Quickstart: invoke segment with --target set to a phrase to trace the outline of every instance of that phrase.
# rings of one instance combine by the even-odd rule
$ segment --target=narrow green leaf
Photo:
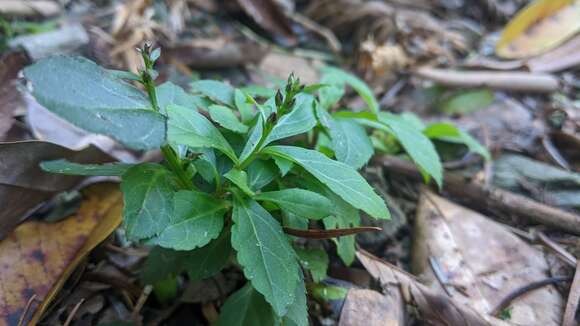
[[[127,170],[133,166],[133,164],[114,163],[100,164],[84,164],[74,163],[64,159],[59,160],[45,161],[40,164],[41,169],[46,172],[70,175],[95,176],[122,176]]]
[[[295,291],[295,298],[293,303],[289,306],[287,314],[283,317],[282,321],[282,325],[287,326],[309,326],[307,304],[306,291],[304,282],[303,277],[301,277]],[[301,274],[302,272],[300,269],[295,272]]]
[[[255,115],[255,111],[253,107],[254,99],[248,99],[249,95],[248,95],[241,90],[236,88],[234,95],[235,105],[239,112],[242,122],[246,123],[252,120]]]
[[[227,209],[227,205],[223,200],[219,200],[205,193],[184,190],[177,192],[174,196],[174,212],[167,227],[155,238],[150,241],[160,246],[177,250],[190,250],[204,246],[219,235],[223,227],[224,221],[223,216]]]
[[[235,114],[230,108],[220,105],[213,105],[209,107],[210,118],[221,126],[231,131],[239,133],[245,133],[248,131],[248,127],[239,121]]]
[[[321,219],[332,214],[334,210],[332,203],[326,197],[314,192],[297,188],[292,188],[275,191],[264,192],[253,197],[255,199],[268,201],[276,203],[281,208],[289,211],[299,216],[316,220]]]
[[[373,147],[369,137],[368,137],[364,128],[352,120],[348,119],[333,119],[330,125],[330,134],[332,141],[332,146],[337,160],[351,166],[356,169],[359,169],[367,163],[374,153]]]
[[[238,262],[242,265],[246,278],[250,280],[254,288],[264,295],[265,299],[270,303],[278,316],[284,316],[295,298],[295,290],[299,280],[298,265],[295,254],[278,222],[263,208],[253,200],[236,197],[234,202],[232,234],[232,245],[237,252]]]
[[[384,202],[373,190],[366,180],[351,167],[341,162],[335,161],[316,151],[290,146],[270,146],[265,149],[264,152],[290,160],[301,166],[323,183],[328,186],[331,190],[353,206],[366,212],[375,218],[390,219],[390,214]]]
[[[229,106],[234,108],[234,88],[227,84],[223,82],[212,80],[200,80],[192,82],[191,87],[192,91],[195,92],[200,93],[218,102]]]
[[[230,240],[230,231],[225,229],[219,237],[203,247],[188,251],[188,255],[184,260],[183,264],[188,274],[190,281],[201,280],[212,276],[216,274],[225,267],[229,261],[231,255],[233,251]]]
[[[244,287],[233,294],[228,298],[222,307],[220,316],[217,322],[217,326],[271,326],[276,325],[276,318],[269,304],[265,301],[263,296],[255,290],[248,282]]]
[[[367,85],[366,83],[354,75],[340,69],[331,67],[326,67],[323,71],[325,78],[321,81],[325,83],[330,83],[331,81],[335,81],[335,84],[340,85],[346,84],[353,88],[358,94],[367,104],[371,112],[378,114],[379,110],[379,104],[374,95],[372,91]]]
[[[237,158],[231,146],[215,126],[202,115],[194,110],[175,105],[167,105],[168,123],[168,142],[185,145],[192,147],[206,147],[215,148],[227,155],[232,161],[237,162]]]
[[[277,175],[277,169],[274,163],[270,161],[266,161],[257,159],[252,162],[248,167],[246,171],[248,176],[248,183],[250,187],[253,191],[257,191],[272,182]]]
[[[223,176],[232,182],[245,193],[249,196],[254,196],[254,192],[250,189],[248,181],[248,177],[246,172],[235,168],[228,172]]]
[[[327,276],[327,271],[329,263],[329,258],[325,250],[319,249],[295,249],[298,256],[299,256],[300,262],[302,266],[310,271],[314,282],[318,283],[324,280]]]
[[[165,141],[165,118],[159,113],[154,111],[144,93],[89,60],[79,57],[55,56],[40,60],[35,64],[24,69],[24,75],[32,83],[33,89],[32,94],[40,104],[64,119],[88,131],[109,136],[131,148],[141,150],[159,148]]]
[[[392,133],[399,141],[411,158],[424,172],[433,177],[438,185],[442,185],[443,168],[439,156],[430,140],[420,130],[415,128],[403,119],[393,114],[382,112],[379,116],[379,121],[387,127],[386,131]]]
[[[495,99],[495,93],[487,89],[479,89],[477,90],[462,90],[458,91],[437,103],[437,106],[441,111],[450,115],[467,114],[475,112],[492,104]]]
[[[282,158],[283,157],[274,156],[274,161],[280,171],[280,175],[283,177],[290,171],[293,165],[293,162],[289,160]]]
[[[263,145],[264,146],[274,141],[282,139],[307,132],[316,125],[316,120],[314,114],[314,109],[313,105],[314,99],[311,95],[301,94],[295,97],[296,102],[292,109],[289,113],[282,116],[271,131]]]
[[[137,240],[150,237],[158,234],[165,229],[170,222],[173,215],[173,196],[175,189],[173,177],[170,171],[158,164],[144,163],[135,166],[131,168],[123,175],[123,179],[121,185],[121,189],[124,195],[124,223],[127,237],[133,240]]]
[[[262,115],[259,115],[251,131],[250,131],[248,139],[244,147],[240,156],[240,161],[242,162],[248,158],[256,149],[263,135],[264,129],[263,130],[264,125],[264,121]]]
[[[452,124],[448,123],[433,123],[423,130],[423,132],[426,136],[432,139],[437,139],[450,142],[463,144],[467,146],[469,150],[482,156],[487,160],[491,160],[491,157],[489,151],[470,135],[458,128]]]

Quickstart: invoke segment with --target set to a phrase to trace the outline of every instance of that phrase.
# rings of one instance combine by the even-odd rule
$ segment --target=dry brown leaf
[[[122,195],[115,184],[96,184],[86,189],[85,193],[86,197],[78,213],[59,222],[51,224],[35,221],[26,222],[14,230],[10,236],[0,242],[0,286],[2,290],[0,298],[0,325],[17,325],[31,297],[35,296],[36,300],[32,300],[22,324],[34,325],[38,322],[43,312],[82,259],[96,246],[110,235],[121,222],[122,206]]]
[[[415,274],[430,282],[430,287],[439,291],[443,291],[442,278],[446,279],[446,290],[453,295],[454,300],[470,306],[482,314],[488,314],[512,291],[523,286],[548,277],[549,268],[543,253],[530,246],[500,225],[475,212],[450,202],[423,189],[419,203],[415,226],[413,257],[413,267]],[[529,293],[511,303],[511,317],[509,321],[516,325],[560,325],[564,300],[553,286],[547,286]],[[439,271],[442,276],[436,276]]]
[[[390,43],[386,43],[379,45],[372,39],[368,39],[360,44],[358,65],[360,70],[363,71],[369,75],[367,79],[376,76],[392,75],[407,67],[411,61],[400,45]]]
[[[568,68],[576,66],[580,64],[580,35],[578,35],[561,46],[540,56],[529,59],[526,63],[526,66],[533,72],[556,72],[564,70]]]
[[[561,44],[575,34],[580,30],[580,1],[576,0],[537,0],[532,3],[520,11],[515,17],[506,27],[501,36],[496,46],[496,54],[503,58],[524,58],[534,56],[545,52]]]
[[[399,291],[392,291],[385,295],[375,291],[366,289],[350,289],[346,297],[342,310],[339,322],[339,326],[355,326],[359,325],[374,326],[404,326],[404,313],[403,302]]]

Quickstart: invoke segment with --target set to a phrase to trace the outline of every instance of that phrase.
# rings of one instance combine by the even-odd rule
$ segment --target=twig
[[[154,288],[150,285],[146,285],[143,289],[143,290],[137,302],[134,307],[131,317],[133,320],[137,320],[137,316],[138,316],[140,311],[144,305],[149,296],[153,289]]]
[[[462,176],[450,173],[446,173],[444,179],[443,186],[445,191],[458,198],[465,199],[473,206],[485,209],[496,209],[509,214],[517,215],[530,221],[566,231],[573,234],[580,235],[580,216],[563,210],[540,203],[532,199],[501,189],[492,186],[486,187],[476,182],[470,182]],[[373,159],[374,163],[382,166],[390,171],[410,177],[420,181],[422,177],[418,170],[412,163],[388,156],[381,156]]]
[[[537,235],[540,243],[552,250],[559,257],[570,266],[575,267],[577,264],[577,259],[567,251],[558,244],[550,239],[547,235],[542,232],[538,232]]]
[[[570,288],[568,299],[566,306],[562,326],[573,326],[578,324],[575,321],[575,317],[580,299],[580,261],[577,265],[573,282]]]
[[[293,236],[312,239],[328,239],[343,236],[351,235],[366,232],[373,232],[382,231],[381,227],[356,227],[344,229],[318,230],[303,230],[284,227],[283,229],[285,233]]]
[[[515,71],[511,72],[481,71],[460,71],[439,69],[428,67],[420,67],[413,73],[422,78],[428,79],[447,86],[464,88],[469,87],[488,87],[494,89],[516,91],[548,93],[558,90],[560,86],[559,80],[554,76],[549,74],[537,73],[519,72]]]
[[[21,315],[19,321],[17,325],[19,326],[23,326],[24,325],[24,321],[28,312],[29,311],[32,304],[36,299],[37,295],[35,294],[33,294],[29,299],[26,304],[24,310]]]
[[[82,304],[83,304],[85,300],[86,299],[82,298],[81,299],[75,306],[71,312],[68,316],[63,326],[69,326],[72,321],[72,320]]]
[[[493,316],[497,316],[504,309],[514,300],[519,297],[533,290],[543,287],[547,285],[556,284],[562,282],[566,282],[571,280],[571,277],[552,277],[544,279],[539,281],[533,282],[529,284],[516,289],[509,293],[505,298],[501,300],[498,304],[490,313]]]

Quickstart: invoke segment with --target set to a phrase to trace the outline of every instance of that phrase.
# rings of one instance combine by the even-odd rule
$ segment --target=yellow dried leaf
[[[84,192],[85,198],[79,210],[75,215],[55,223],[46,223],[35,221],[26,222],[18,227],[6,238],[0,242],[0,325],[17,325],[29,300],[35,296],[24,318],[23,325],[35,325],[44,311],[82,259],[96,246],[105,239],[117,228],[121,221],[123,200],[116,184],[97,184],[87,188]]]
[[[554,48],[570,38],[580,30],[580,0],[537,0],[520,11],[508,24],[504,30],[496,46],[496,53],[499,57],[512,59],[529,57],[541,54]]]

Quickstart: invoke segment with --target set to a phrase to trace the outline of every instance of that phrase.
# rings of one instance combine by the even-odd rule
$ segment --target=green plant
[[[308,325],[305,285],[302,269],[310,270],[312,279],[318,281],[324,278],[328,259],[325,252],[296,247],[284,230],[307,229],[309,224],[321,222],[326,229],[349,228],[360,224],[359,209],[377,219],[389,219],[389,212],[384,202],[356,170],[368,162],[373,153],[372,143],[361,123],[393,134],[426,174],[441,183],[441,164],[432,144],[424,133],[400,117],[379,112],[377,103],[367,86],[355,77],[338,70],[326,74],[321,84],[304,86],[291,75],[284,87],[276,91],[263,91],[255,98],[220,81],[200,80],[191,83],[192,94],[171,83],[154,86],[156,73],[153,66],[161,52],[146,45],[141,50],[145,66],[139,75],[126,72],[106,70],[83,58],[59,56],[45,59],[25,69],[24,75],[32,84],[34,97],[51,111],[86,130],[107,135],[135,150],[161,149],[165,162],[130,164],[81,164],[61,160],[42,162],[43,170],[61,174],[120,176],[125,205],[123,222],[126,238],[154,246],[143,269],[142,280],[153,285],[160,301],[176,294],[176,277],[185,270],[191,280],[207,278],[218,272],[234,258],[250,282],[224,302],[220,319],[220,325],[271,325],[280,322],[286,325]],[[368,102],[369,112],[355,113],[344,111],[331,114],[329,110],[343,96],[345,83],[351,85]],[[334,239],[340,257],[349,265],[354,259],[354,235]],[[144,93],[124,80],[136,81],[146,89]]]

